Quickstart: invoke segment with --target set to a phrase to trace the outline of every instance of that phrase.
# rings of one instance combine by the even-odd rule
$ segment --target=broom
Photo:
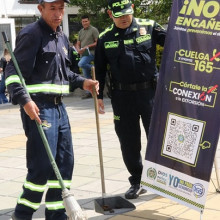
[[[47,153],[51,164],[58,180],[62,190],[63,205],[64,205],[67,215],[69,218],[69,220],[85,220],[87,219],[82,210],[80,206],[74,197],[65,186],[64,182],[61,175],[54,158],[53,156],[46,137],[42,127],[37,121],[35,121],[39,132],[41,137]],[[3,37],[6,45],[11,55],[11,57],[22,84],[26,92],[29,96],[30,98],[30,95],[28,91],[24,80],[19,67],[16,59],[13,53],[7,36],[5,32],[2,32]]]

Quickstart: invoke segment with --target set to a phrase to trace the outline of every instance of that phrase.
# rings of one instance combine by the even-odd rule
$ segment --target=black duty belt
[[[150,81],[146,81],[148,82],[137,83],[131,84],[126,84],[117,82],[113,82],[113,86],[112,84],[113,89],[120,90],[134,91],[146,89],[150,88],[152,86]]]
[[[63,96],[59,95],[61,96],[47,95],[37,95],[35,96],[31,96],[32,100],[35,101],[42,102],[46,102],[53,103],[53,104],[57,105],[61,103],[62,103]]]

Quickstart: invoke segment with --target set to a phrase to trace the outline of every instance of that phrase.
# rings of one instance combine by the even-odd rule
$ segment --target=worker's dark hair
[[[81,19],[88,19],[89,21],[89,16],[87,15],[83,15],[82,14]]]

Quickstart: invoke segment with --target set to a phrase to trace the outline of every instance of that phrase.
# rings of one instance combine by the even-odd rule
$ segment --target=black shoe
[[[92,97],[91,93],[86,93],[80,98],[85,99],[92,98]]]
[[[31,218],[19,218],[15,215],[14,211],[11,217],[12,217],[12,220],[31,220]]]
[[[133,184],[125,194],[125,198],[128,199],[134,199],[138,198],[140,194],[143,194],[147,192],[147,190],[143,189],[141,189],[141,190],[138,195],[137,193],[140,188],[140,184],[134,184],[134,186]]]

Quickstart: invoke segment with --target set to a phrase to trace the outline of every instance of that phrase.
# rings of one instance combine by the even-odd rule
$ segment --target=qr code
[[[190,164],[191,165],[195,165],[197,156],[198,156],[199,150],[199,146],[204,126],[205,122],[196,120],[191,118],[188,118],[170,113],[168,115],[167,124],[164,141],[162,153],[163,156],[167,156],[175,160]]]

